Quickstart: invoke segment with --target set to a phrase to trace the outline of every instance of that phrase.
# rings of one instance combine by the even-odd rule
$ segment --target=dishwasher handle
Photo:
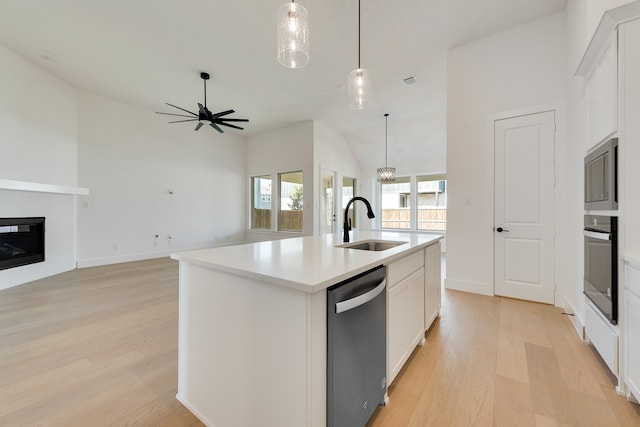
[[[385,289],[386,285],[386,280],[382,280],[380,284],[373,289],[363,294],[353,298],[339,302],[335,304],[335,310],[337,314],[350,310],[365,304],[378,296]]]
[[[584,230],[583,233],[585,237],[594,238],[594,239],[610,241],[611,239],[611,234],[606,232],[600,232],[588,230]]]

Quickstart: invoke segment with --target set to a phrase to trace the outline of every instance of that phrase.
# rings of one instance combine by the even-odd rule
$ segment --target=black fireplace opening
[[[41,262],[45,260],[45,217],[28,217],[26,218],[0,218],[0,270]]]

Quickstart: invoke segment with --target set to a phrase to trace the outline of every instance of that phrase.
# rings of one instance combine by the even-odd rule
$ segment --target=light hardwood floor
[[[174,399],[177,389],[177,263],[168,258],[77,270],[0,292],[0,426],[201,426],[200,422]],[[390,404],[375,413],[368,427],[427,426],[640,426],[640,408],[615,393],[613,380],[590,347],[579,341],[569,321],[555,307],[513,300],[445,291],[441,315],[428,334],[426,345],[416,350],[390,389]]]

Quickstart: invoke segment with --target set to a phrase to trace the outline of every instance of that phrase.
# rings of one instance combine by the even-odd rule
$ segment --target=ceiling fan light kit
[[[301,68],[308,64],[309,60],[309,22],[307,9],[293,0],[289,3],[285,3],[278,9],[277,18],[277,40],[278,44],[277,57],[279,63],[288,68]]]
[[[204,105],[198,102],[198,114],[191,111],[166,102],[166,104],[191,115],[160,112],[156,112],[159,114],[182,117],[186,117],[188,119],[172,121],[168,123],[176,123],[198,121],[194,131],[198,131],[203,125],[209,125],[221,133],[225,132],[218,126],[220,125],[241,130],[245,129],[239,126],[230,124],[230,122],[248,122],[248,119],[229,118],[223,117],[236,112],[233,109],[220,112],[213,114],[207,107],[206,82],[211,76],[205,72],[201,72],[199,76],[203,79],[204,85]]]

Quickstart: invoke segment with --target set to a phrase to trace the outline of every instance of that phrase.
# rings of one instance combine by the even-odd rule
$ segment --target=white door
[[[321,185],[321,209],[320,222],[321,220],[320,229],[322,234],[333,233],[337,231],[335,227],[336,220],[335,209],[335,184],[336,180],[335,178],[336,172],[324,169],[322,170]]]
[[[555,111],[549,111],[499,120],[494,122],[495,172],[494,245],[495,251],[494,264],[495,295],[504,296],[550,304],[554,304],[554,197],[555,189],[554,160],[555,130]]]

